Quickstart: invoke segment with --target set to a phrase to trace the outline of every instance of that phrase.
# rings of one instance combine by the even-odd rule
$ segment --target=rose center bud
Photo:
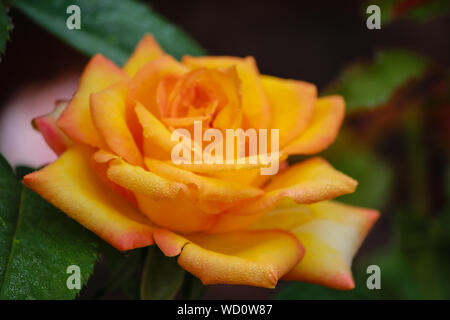
[[[228,128],[234,128],[240,126],[241,113],[240,82],[234,67],[226,69],[214,69],[200,68],[187,73],[181,76],[169,75],[165,76],[161,81],[158,88],[157,97],[157,102],[162,118],[166,125],[172,129],[179,128],[185,128],[191,131],[195,121],[201,121],[204,128],[216,128],[224,130]]]

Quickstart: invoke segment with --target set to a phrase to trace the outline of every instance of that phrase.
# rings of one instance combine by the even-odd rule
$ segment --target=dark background
[[[213,55],[254,56],[262,73],[291,78],[300,79],[314,83],[321,89],[335,79],[346,65],[358,59],[370,59],[378,48],[401,48],[410,49],[423,54],[442,64],[450,65],[450,43],[447,38],[450,27],[450,18],[436,19],[427,23],[399,20],[378,30],[368,30],[362,1],[349,0],[345,1],[278,1],[274,0],[254,1],[221,1],[201,0],[179,1],[156,0],[148,1],[154,9],[185,30]],[[88,61],[86,57],[69,47],[15,10],[10,13],[15,26],[5,54],[0,65],[0,106],[12,91],[27,82],[48,78],[62,70],[70,68],[80,69]]]

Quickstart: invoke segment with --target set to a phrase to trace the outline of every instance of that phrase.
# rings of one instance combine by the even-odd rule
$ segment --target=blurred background
[[[274,290],[235,286],[212,286],[202,289],[205,298],[213,299],[266,298],[295,299],[450,299],[450,287],[450,33],[449,1],[290,1],[211,1],[203,0],[179,1],[156,0],[144,2],[185,31],[211,55],[255,56],[261,73],[311,82],[317,84],[320,94],[338,93],[346,97],[347,115],[338,140],[323,154],[334,166],[360,182],[356,194],[340,197],[341,202],[380,209],[381,217],[352,263],[357,288],[346,293],[304,283],[282,283]],[[32,20],[29,15],[13,7],[9,13],[14,26],[0,65],[0,152],[14,165],[40,166],[51,161],[54,157],[38,134],[31,129],[30,119],[53,109],[55,99],[69,98],[75,89],[79,75],[88,57]],[[124,258],[106,247],[101,261],[80,298],[133,298],[138,286],[139,267],[117,285],[104,287],[119,273],[115,268],[120,260],[141,264],[142,254],[134,253]],[[378,4],[381,9],[381,30],[369,30],[366,26],[368,4]],[[369,290],[366,285],[367,267],[373,264],[381,267],[381,290]],[[301,160],[294,157],[291,162]]]

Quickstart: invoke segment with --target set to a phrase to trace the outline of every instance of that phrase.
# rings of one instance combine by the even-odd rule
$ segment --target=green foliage
[[[207,286],[203,285],[203,284],[198,278],[187,272],[185,273],[185,277],[181,290],[181,298],[183,299],[192,300],[201,299],[205,294],[207,290]]]
[[[123,64],[127,59],[144,34],[151,33],[166,52],[178,58],[186,54],[195,55],[200,55],[204,53],[200,46],[186,34],[154,11],[149,6],[130,0],[113,1],[109,0],[76,0],[53,0],[49,1],[35,0],[17,0],[12,4],[39,24],[72,46],[89,55],[101,53],[119,64]],[[66,26],[66,20],[69,16],[66,12],[67,7],[73,4],[79,5],[81,12],[81,30],[69,30]]]
[[[13,27],[12,22],[10,18],[7,14],[7,8],[5,4],[3,4],[0,0],[0,55],[1,55],[5,52],[6,48],[6,44],[10,37],[9,35]],[[1,58],[0,56],[0,60],[1,62]]]
[[[177,264],[176,257],[172,258],[166,257],[155,245],[148,247],[148,250],[141,280],[141,299],[148,300],[166,300],[173,299],[181,287],[184,279],[185,271]]]
[[[0,157],[0,299],[73,299],[80,290],[74,289],[68,289],[66,283],[68,277],[67,266],[76,265],[80,267],[82,284],[86,283],[93,270],[97,258],[98,240],[95,236],[76,222],[70,219],[62,212],[47,202],[34,192],[22,185],[16,177],[4,158]]]
[[[331,147],[324,152],[324,157],[337,169],[343,172],[358,181],[358,186],[355,193],[342,196],[337,200],[354,205],[375,208],[382,211],[390,199],[392,189],[393,175],[391,167],[381,159],[378,155],[368,148],[360,144],[350,133],[343,131]]]
[[[427,61],[423,58],[415,54],[406,51],[396,50],[388,50],[384,51],[380,51],[372,63],[356,63],[347,68],[336,82],[327,90],[326,94],[337,94],[342,95],[345,99],[347,112],[362,110],[373,109],[378,106],[381,106],[389,101],[397,90],[404,86],[410,81],[419,77],[425,72],[427,65]]]

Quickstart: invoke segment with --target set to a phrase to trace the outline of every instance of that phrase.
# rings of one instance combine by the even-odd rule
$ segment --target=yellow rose
[[[124,66],[120,68],[101,55],[94,56],[83,71],[78,89],[69,102],[59,104],[54,113],[38,118],[34,122],[49,145],[60,156],[55,162],[25,177],[24,183],[71,217],[118,249],[125,250],[156,244],[167,256],[178,256],[178,264],[208,284],[223,283],[275,287],[279,278],[312,282],[339,289],[350,289],[354,287],[351,271],[352,258],[379,215],[375,210],[354,207],[327,200],[355,191],[357,182],[336,170],[322,158],[314,157],[289,167],[284,160],[282,172],[274,176],[260,174],[261,165],[200,163],[192,164],[175,164],[171,159],[171,152],[178,142],[171,139],[174,129],[183,128],[191,132],[194,120],[201,120],[205,128],[215,128],[220,130],[257,128],[279,129],[280,160],[291,154],[311,155],[325,149],[336,137],[344,115],[344,100],[338,96],[318,98],[315,86],[304,82],[260,75],[253,58],[221,57],[184,57],[180,63],[162,51],[151,35],[146,35]]]

